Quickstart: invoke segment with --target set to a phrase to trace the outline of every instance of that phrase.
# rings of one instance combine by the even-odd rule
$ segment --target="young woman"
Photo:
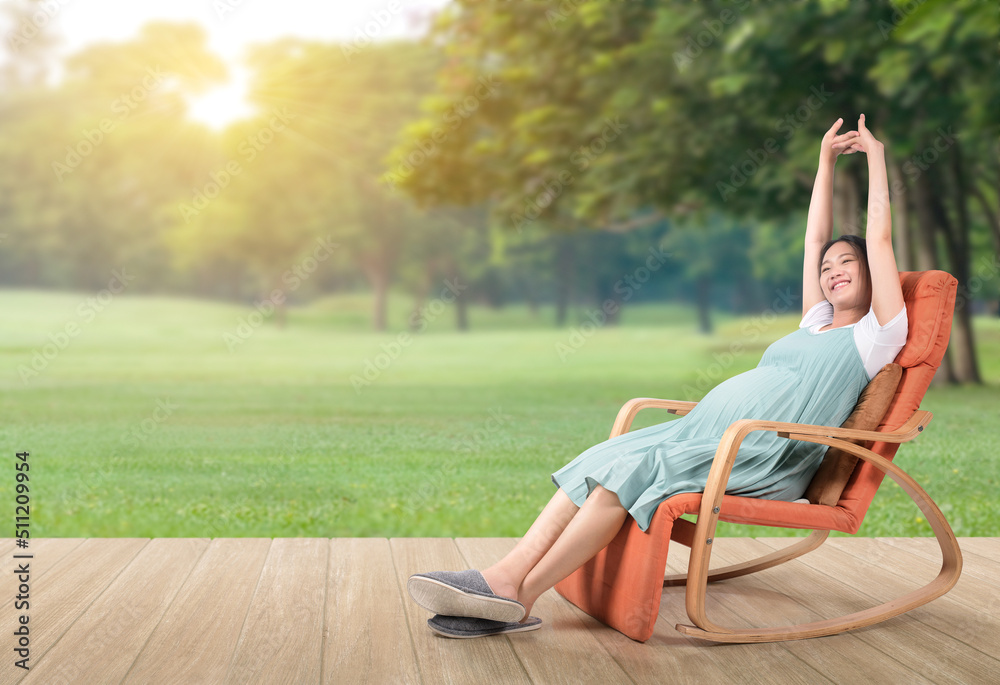
[[[529,614],[537,598],[591,558],[614,538],[629,514],[645,531],[657,506],[675,493],[702,492],[722,434],[733,421],[743,418],[838,426],[847,418],[871,377],[903,348],[907,331],[907,318],[892,246],[889,199],[883,146],[866,127],[863,113],[856,130],[838,134],[841,118],[824,135],[807,221],[803,274],[803,317],[798,330],[769,346],[758,367],[719,384],[685,417],[622,435],[592,447],[551,476],[559,489],[512,552],[484,571],[418,573],[407,580],[411,597],[421,606],[437,614],[427,622],[433,631],[449,637],[472,637],[537,629],[542,622]],[[742,443],[726,493],[770,499],[792,500],[801,497],[822,460],[827,446],[782,439],[773,433],[755,432]],[[836,157],[857,152],[867,154],[869,177],[867,239],[846,236],[831,241],[833,176]]]

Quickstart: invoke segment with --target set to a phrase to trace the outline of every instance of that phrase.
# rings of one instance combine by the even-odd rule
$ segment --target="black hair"
[[[865,239],[855,235],[844,235],[826,242],[821,250],[819,259],[818,270],[822,274],[822,263],[826,253],[832,246],[838,242],[845,242],[852,246],[861,260],[870,282],[870,270],[868,265],[867,248]]]

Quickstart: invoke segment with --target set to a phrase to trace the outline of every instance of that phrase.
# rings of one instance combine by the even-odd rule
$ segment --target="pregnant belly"
[[[713,434],[721,435],[732,422],[741,419],[760,419],[782,421],[795,420],[804,399],[798,376],[789,370],[778,367],[758,367],[727,380],[710,391],[687,416],[688,429],[699,435]]]

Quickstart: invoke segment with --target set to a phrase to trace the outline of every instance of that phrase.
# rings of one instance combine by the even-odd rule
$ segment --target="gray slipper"
[[[437,615],[427,621],[428,625],[433,632],[448,638],[473,638],[501,634],[531,631],[541,628],[542,620],[537,617],[530,617],[524,622],[506,622],[475,618]]]
[[[503,622],[521,621],[526,614],[525,607],[518,601],[496,595],[478,570],[467,570],[459,572],[435,572],[411,575],[407,582],[407,588],[414,601],[422,607],[434,613],[455,617],[468,617]]]

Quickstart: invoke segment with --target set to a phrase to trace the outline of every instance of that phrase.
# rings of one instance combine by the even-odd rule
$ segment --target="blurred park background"
[[[755,366],[767,344],[795,329],[801,314],[802,239],[822,133],[840,116],[851,130],[862,112],[887,151],[896,253],[901,270],[943,268],[958,277],[960,289],[948,358],[923,406],[936,414],[928,434],[901,449],[898,459],[937,499],[959,535],[996,535],[1000,402],[1000,87],[997,6],[988,1],[624,2],[479,3],[468,0],[357,2],[346,8],[259,0],[138,4],[120,13],[98,2],[2,0],[0,12],[0,346],[4,450],[31,452],[33,536],[519,536],[552,493],[549,474],[606,435],[621,403],[636,395],[695,400],[725,378]],[[838,232],[864,234],[868,168],[861,154],[837,161],[834,226]],[[886,484],[861,531],[869,535],[923,535],[930,531],[898,487]],[[0,478],[0,493],[13,494],[13,478]],[[667,419],[643,413],[636,427]]]

